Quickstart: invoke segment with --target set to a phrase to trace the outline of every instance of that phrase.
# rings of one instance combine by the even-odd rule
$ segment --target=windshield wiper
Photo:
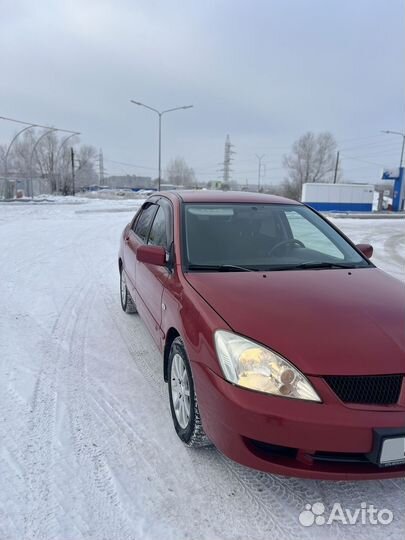
[[[355,263],[325,262],[327,261],[317,262],[319,261],[313,261],[311,262],[305,262],[296,264],[292,264],[276,265],[266,268],[266,271],[282,271],[295,270],[318,269],[347,269],[364,267],[363,265],[359,265]]]
[[[347,269],[359,267],[354,263],[326,262],[328,261],[320,262],[314,261],[312,262],[306,262],[291,266],[292,269],[309,269],[338,268]]]
[[[190,264],[188,268],[191,270],[204,270],[208,271],[229,272],[235,271],[244,272],[248,272],[257,271],[256,269],[235,265],[228,264],[220,265],[208,265]]]

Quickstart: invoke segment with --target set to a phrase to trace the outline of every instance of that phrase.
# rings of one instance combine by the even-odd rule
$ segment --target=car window
[[[173,209],[171,204],[166,198],[161,198],[159,201],[159,206],[161,206],[164,212],[165,217],[166,221],[167,247],[169,248],[173,240]]]
[[[151,223],[156,212],[157,206],[154,204],[152,204],[143,209],[140,215],[135,224],[134,229],[135,234],[142,240],[145,242],[147,238],[149,231]]]
[[[337,258],[344,259],[344,255],[330,239],[318,228],[301,214],[294,210],[285,212],[292,232],[293,238],[303,243],[305,247],[325,254]]]
[[[149,235],[148,244],[152,245],[159,246],[167,247],[167,236],[166,225],[167,221],[166,218],[165,213],[162,207],[159,207],[154,219]]]
[[[302,205],[232,203],[216,204],[186,203],[184,207],[184,233],[183,240],[185,265],[192,269],[204,267],[210,270],[225,266],[236,266],[257,270],[304,269],[321,264],[333,268],[338,264],[348,267],[368,267],[369,263],[330,225],[310,209]]]

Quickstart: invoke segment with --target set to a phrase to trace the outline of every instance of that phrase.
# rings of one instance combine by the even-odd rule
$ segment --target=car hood
[[[295,364],[300,370],[309,375],[345,375],[405,373],[405,288],[402,283],[376,268],[370,268],[346,270],[339,269],[282,271],[276,272],[186,273],[186,278],[191,285],[211,306],[235,332],[268,346]]]

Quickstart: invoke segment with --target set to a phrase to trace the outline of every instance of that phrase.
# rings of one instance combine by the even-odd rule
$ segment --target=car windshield
[[[191,271],[238,271],[308,269],[369,267],[370,263],[363,258],[336,230],[310,209],[301,205],[234,203],[214,204],[189,203],[184,205],[184,266]]]

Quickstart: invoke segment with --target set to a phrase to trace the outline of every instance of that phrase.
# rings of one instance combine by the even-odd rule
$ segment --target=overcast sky
[[[217,178],[227,132],[235,146],[234,180],[256,182],[257,154],[266,154],[266,182],[277,183],[285,176],[280,161],[295,139],[308,130],[332,132],[340,144],[345,179],[353,181],[377,181],[382,165],[398,166],[401,137],[379,134],[380,129],[405,130],[404,0],[82,0],[1,0],[0,43],[1,48],[0,115],[80,131],[84,142],[103,149],[106,169],[110,173],[157,174],[157,118],[149,111],[128,103],[131,98],[161,109],[193,104],[193,109],[168,114],[163,120],[163,165],[176,156],[183,156],[201,179]],[[0,120],[0,142],[7,142],[16,127]],[[136,165],[118,165],[113,161]]]

